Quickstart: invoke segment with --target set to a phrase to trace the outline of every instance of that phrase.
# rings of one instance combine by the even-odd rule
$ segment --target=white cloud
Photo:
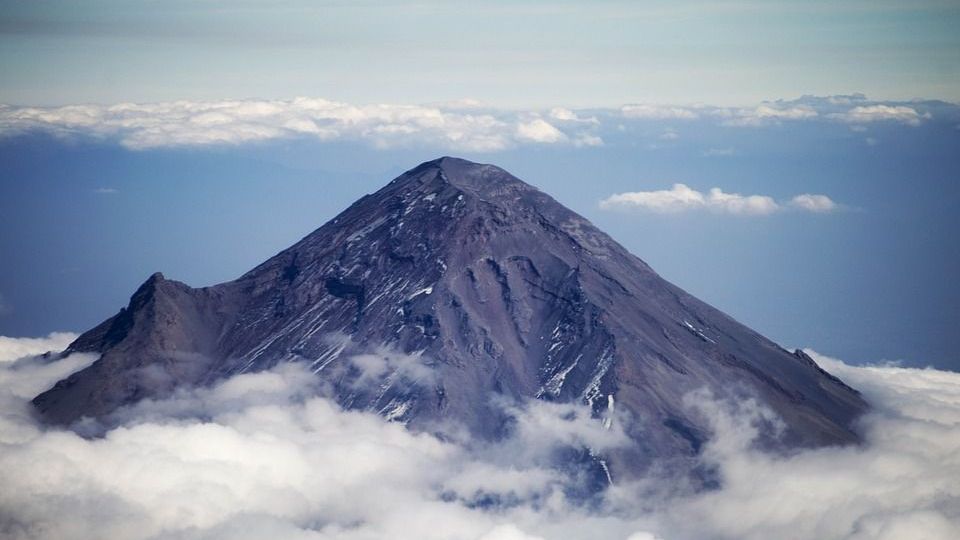
[[[566,140],[566,135],[554,126],[542,119],[537,118],[527,122],[521,122],[517,124],[516,137],[521,140],[539,143],[554,143]]]
[[[718,402],[705,392],[690,393],[685,402],[709,420],[714,434],[700,459],[717,473],[721,488],[697,493],[677,493],[673,479],[650,478],[611,487],[604,497],[584,506],[565,496],[563,473],[544,465],[553,445],[586,444],[600,451],[626,443],[618,422],[609,431],[582,406],[537,401],[504,405],[516,428],[501,444],[472,446],[411,431],[367,412],[346,411],[311,391],[313,375],[298,363],[285,363],[268,372],[239,375],[206,389],[183,389],[164,401],[146,402],[129,410],[124,423],[107,431],[102,438],[85,439],[67,430],[40,428],[26,412],[28,396],[92,360],[85,354],[49,362],[29,358],[0,364],[0,530],[8,538],[241,539],[283,538],[321,540],[397,539],[572,540],[607,538],[622,540],[764,540],[773,538],[858,540],[916,538],[947,540],[960,535],[960,373],[889,366],[855,367],[808,351],[821,366],[863,392],[873,409],[862,421],[863,445],[772,455],[756,450],[752,442],[775,416],[756,401]]]
[[[424,144],[469,151],[496,151],[525,143],[567,143],[572,137],[542,119],[527,121],[520,119],[530,114],[505,111],[481,110],[478,103],[468,102],[432,106],[384,104],[356,105],[316,98],[301,97],[290,100],[234,100],[201,102],[183,101],[147,104],[124,103],[110,106],[78,105],[59,107],[0,107],[0,133],[14,133],[34,129],[46,130],[60,135],[83,134],[103,138],[118,138],[123,145],[133,149],[196,145],[237,144],[295,137],[309,137],[321,140],[353,140],[364,141],[379,147]],[[581,119],[572,111],[556,108],[553,112],[576,123],[585,122],[596,123],[596,119]]]
[[[861,421],[866,443],[862,446],[809,451],[779,458],[748,449],[749,416],[730,408],[709,408],[719,422],[729,425],[707,451],[722,468],[724,488],[670,509],[679,520],[706,521],[697,528],[707,528],[713,537],[749,539],[776,538],[833,538],[844,539],[955,538],[960,532],[960,417],[960,374],[938,370],[888,367],[856,367],[806,351],[823,367],[861,391],[875,409]]]
[[[343,411],[329,400],[309,392],[314,375],[302,364],[285,363],[270,371],[236,376],[207,389],[182,389],[166,400],[142,402],[115,417],[126,421],[97,439],[84,439],[69,431],[39,429],[26,414],[25,395],[15,407],[0,408],[0,440],[7,445],[0,456],[0,527],[14,538],[265,538],[269,537],[441,539],[452,538],[527,538],[540,536],[526,532],[540,524],[525,513],[536,508],[546,512],[573,510],[564,494],[565,476],[548,465],[557,445],[589,445],[599,451],[625,444],[626,437],[616,424],[611,429],[591,417],[587,406],[538,402],[505,405],[505,411],[516,419],[515,433],[500,445],[471,448],[424,434],[417,434],[371,413]],[[514,498],[525,505],[514,519],[475,505],[486,496]],[[69,358],[48,364],[60,367],[30,391],[37,392],[79,366]],[[0,366],[0,380],[19,377],[30,360],[21,360],[17,369]]]
[[[576,113],[569,109],[560,107],[555,107],[550,110],[549,116],[555,120],[566,121],[576,121],[580,120],[576,114]]]
[[[0,363],[13,361],[22,357],[42,354],[48,352],[60,352],[79,336],[75,334],[66,332],[52,332],[45,337],[37,338],[17,338],[0,336]]]
[[[360,371],[360,376],[356,382],[361,385],[380,384],[388,374],[393,379],[402,379],[406,382],[419,385],[429,385],[433,383],[435,378],[435,373],[421,353],[405,354],[384,347],[380,347],[371,353],[354,355],[350,358],[351,364]]]
[[[601,146],[606,122],[613,129],[626,130],[618,122],[632,120],[665,124],[675,121],[697,120],[731,126],[768,126],[790,121],[843,121],[856,129],[866,123],[887,120],[916,126],[932,116],[914,106],[868,101],[861,96],[839,96],[824,98],[806,96],[797,100],[765,102],[753,107],[729,108],[705,105],[629,104],[618,108],[591,109],[589,113],[563,107],[522,111],[495,108],[472,99],[424,105],[383,104],[360,105],[308,97],[280,100],[177,101],[156,103],[123,103],[112,105],[70,105],[58,107],[29,107],[0,105],[0,135],[10,135],[38,129],[60,136],[87,136],[118,141],[130,149],[186,146],[233,145],[291,138],[310,138],[315,140],[364,142],[378,148],[425,146],[475,152],[496,152],[526,144],[558,144],[578,146]],[[663,124],[663,138],[675,138],[676,131]]]
[[[583,117],[579,116],[575,111],[561,107],[554,107],[549,112],[549,117],[554,120],[561,122],[572,122],[588,124],[599,124],[599,120],[595,116]]]
[[[757,127],[786,120],[790,121],[814,119],[820,115],[813,107],[806,105],[781,105],[766,103],[753,108],[744,108],[731,111],[727,110],[720,110],[716,115],[727,118],[723,123],[732,126],[742,126]]]
[[[693,109],[684,107],[646,104],[632,104],[621,107],[621,114],[625,117],[634,119],[653,120],[664,120],[671,119],[690,120],[698,118],[698,113]]]
[[[668,190],[617,193],[601,201],[599,206],[603,209],[643,209],[661,213],[675,213],[693,210],[707,210],[721,213],[741,215],[767,215],[781,211],[786,207],[790,207],[806,211],[823,213],[836,210],[840,207],[825,195],[803,194],[795,197],[785,204],[779,203],[770,196],[762,195],[743,195],[736,193],[728,193],[719,188],[715,187],[705,193],[695,190],[684,184],[678,183]]]
[[[855,107],[843,113],[831,113],[830,117],[847,123],[859,124],[883,121],[893,121],[915,126],[919,125],[923,120],[931,118],[930,113],[920,114],[915,108],[899,105],[892,105],[876,104]]]
[[[684,184],[677,183],[669,190],[638,192],[629,192],[612,195],[600,202],[600,208],[607,209],[630,207],[637,207],[644,208],[659,212],[676,212],[691,209],[702,208],[706,207],[706,198],[703,193],[692,189]]]
[[[749,195],[745,196],[737,193],[725,193],[719,188],[710,188],[707,198],[707,204],[709,208],[715,208],[724,212],[735,214],[758,215],[766,215],[777,211],[781,208],[774,199],[768,196],[762,195]]]
[[[807,211],[818,213],[832,212],[838,209],[838,205],[828,197],[824,195],[814,194],[803,194],[793,197],[790,202],[790,205],[796,208]]]

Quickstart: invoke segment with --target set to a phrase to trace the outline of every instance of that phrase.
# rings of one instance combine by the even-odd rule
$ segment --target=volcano
[[[282,362],[305,362],[345,408],[373,411],[420,431],[453,421],[478,438],[495,441],[508,427],[494,397],[585,403],[598,419],[621,413],[634,447],[604,462],[614,477],[634,475],[659,459],[694,459],[710,436],[708,424],[684,403],[684,396],[703,388],[718,396],[757,400],[779,415],[783,429],[769,444],[780,449],[857,443],[853,422],[867,408],[859,393],[825,371],[801,351],[790,352],[673,285],[592,224],[542,192],[497,167],[446,157],[422,164],[361,199],[305,238],[233,281],[205,288],[193,288],[155,273],[133,295],[127,307],[78,338],[66,352],[100,353],[98,361],[61,381],[32,401],[49,424],[71,425],[85,418],[103,418],[144,398],[160,398],[180,387],[207,385],[237,373],[268,369]],[[350,359],[362,354],[386,355],[375,385],[357,385],[358,369]]]

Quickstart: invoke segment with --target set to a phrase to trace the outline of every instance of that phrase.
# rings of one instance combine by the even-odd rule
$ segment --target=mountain
[[[491,396],[586,402],[599,418],[613,410],[627,413],[626,431],[637,445],[604,461],[614,476],[635,474],[658,459],[691,460],[710,434],[705,421],[682,404],[685,394],[704,387],[720,397],[756,397],[780,415],[786,425],[781,438],[767,442],[773,447],[788,448],[844,444],[859,441],[850,425],[867,407],[857,392],[823,370],[802,352],[789,352],[661,278],[652,269],[582,217],[498,167],[446,157],[416,167],[358,201],[316,231],[234,281],[198,290],[155,273],[134,293],[127,308],[76,339],[67,352],[101,352],[101,359],[36,397],[33,402],[47,422],[69,425],[85,416],[100,417],[143,398],[164,396],[179,385],[205,385],[236,373],[270,368],[280,362],[303,361],[334,389],[335,398],[345,407],[375,411],[414,429],[430,429],[440,421],[457,421],[478,437],[495,440],[509,427]],[[357,385],[367,374],[350,358],[371,353],[383,356],[375,385]]]

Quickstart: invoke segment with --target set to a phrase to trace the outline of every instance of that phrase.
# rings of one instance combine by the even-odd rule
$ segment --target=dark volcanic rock
[[[709,429],[682,404],[683,395],[705,386],[719,396],[747,395],[759,398],[782,417],[787,427],[780,444],[792,447],[842,444],[858,441],[850,423],[866,408],[858,393],[824,371],[802,352],[790,353],[659,277],[653,270],[583,218],[499,168],[444,157],[421,165],[360,200],[309,236],[234,281],[197,290],[154,274],[133,296],[128,307],[78,339],[69,350],[103,353],[100,360],[35,398],[34,403],[48,421],[65,425],[85,416],[99,417],[146,396],[161,396],[178,385],[206,384],[233,373],[268,368],[282,361],[302,360],[337,389],[337,397],[344,406],[375,411],[423,429],[444,418],[459,421],[480,437],[498,437],[502,419],[491,406],[491,394],[588,403],[599,415],[611,407],[630,413],[629,432],[637,447],[609,458],[613,475],[638,471],[653,458],[683,459],[700,451]],[[436,379],[414,384],[399,378],[366,391],[350,383],[349,353],[385,346],[406,353],[417,353],[433,364]]]

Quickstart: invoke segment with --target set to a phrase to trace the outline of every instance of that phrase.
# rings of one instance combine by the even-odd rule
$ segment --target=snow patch
[[[409,401],[390,400],[392,401],[379,412],[387,421],[391,422],[400,420],[410,409],[411,405]]]
[[[716,341],[715,341],[707,336],[699,329],[695,327],[690,323],[684,319],[683,325],[690,331],[703,340],[716,345]]]
[[[583,354],[579,354],[571,364],[551,377],[544,385],[537,395],[539,397],[546,393],[554,397],[558,396],[561,390],[567,376],[578,364]]]
[[[415,292],[407,298],[411,300],[423,294],[428,295],[432,294],[433,290],[433,286],[429,286]]]
[[[615,405],[614,394],[608,394],[607,412],[605,417],[603,420],[603,427],[608,430],[612,427]]]

